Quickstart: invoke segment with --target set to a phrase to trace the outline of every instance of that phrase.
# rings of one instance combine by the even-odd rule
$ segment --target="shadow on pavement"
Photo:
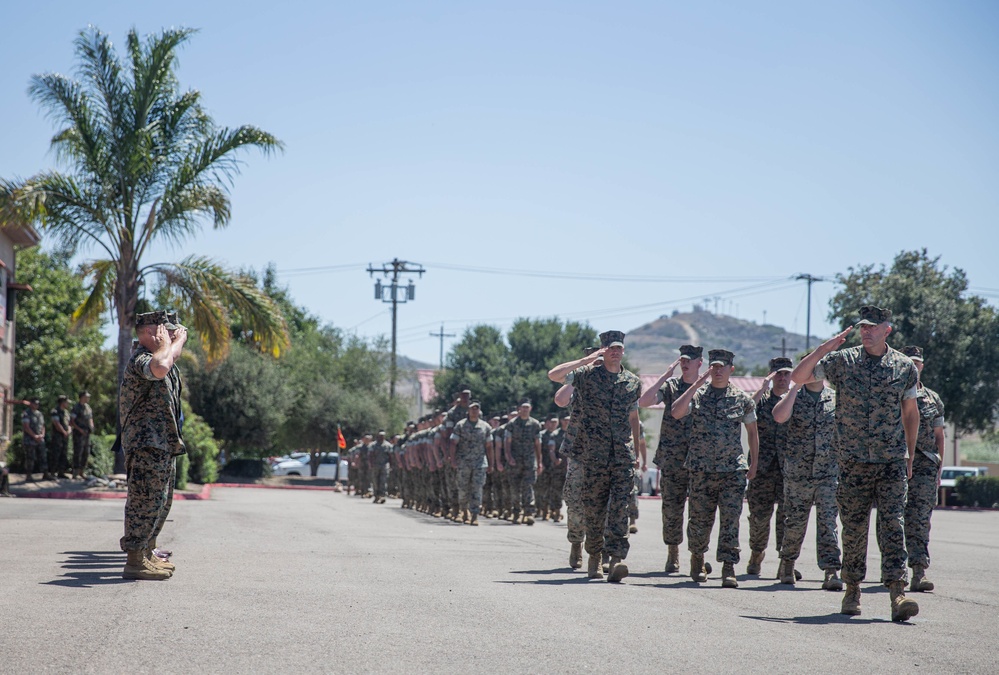
[[[603,580],[591,580],[584,574],[570,578],[554,579],[518,580],[515,581],[501,580],[496,581],[496,583],[516,585],[522,585],[526,584],[533,585],[560,585],[585,584],[591,581],[607,581]]]
[[[555,574],[563,574],[572,573],[570,569],[566,566],[561,567],[545,570],[514,570],[510,573],[517,574],[548,575]]]
[[[858,624],[891,623],[889,618],[863,618],[845,615],[836,612],[827,615],[792,617],[769,617],[742,615],[740,618],[756,620],[770,623],[812,625],[845,624]],[[914,625],[906,621],[903,625]]]
[[[60,577],[43,584],[77,588],[85,588],[102,585],[125,583],[131,583],[120,576],[125,562],[125,553],[121,551],[70,551],[62,553],[66,558],[60,568],[68,571]]]

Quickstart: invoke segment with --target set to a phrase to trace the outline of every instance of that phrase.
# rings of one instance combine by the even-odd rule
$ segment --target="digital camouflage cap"
[[[169,330],[175,330],[177,326],[169,321],[168,313],[164,310],[156,310],[158,311],[149,312],[136,315],[136,327],[152,325],[163,325]]]
[[[734,353],[730,351],[722,349],[709,350],[709,365],[713,365],[717,364],[721,365],[730,366],[734,364]]]
[[[600,334],[599,336],[602,347],[624,346],[625,333],[620,331],[612,330]]]
[[[684,358],[694,360],[702,357],[703,351],[703,347],[686,344],[680,346],[679,350],[680,352],[680,358]]]
[[[877,325],[891,320],[892,314],[891,310],[878,307],[871,305],[861,307],[859,311],[860,319],[856,325]]]
[[[914,361],[923,361],[923,351],[920,347],[912,345],[914,346],[907,346],[902,348],[902,353],[907,356]]]
[[[771,373],[781,371],[792,371],[794,367],[791,359],[786,357],[774,357],[769,362],[769,369]]]

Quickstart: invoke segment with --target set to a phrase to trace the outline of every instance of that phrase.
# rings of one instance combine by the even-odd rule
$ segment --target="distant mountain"
[[[767,324],[763,325],[729,316],[715,314],[696,307],[694,312],[684,313],[675,312],[669,316],[664,316],[628,332],[626,342],[626,359],[643,374],[661,373],[677,358],[679,345],[690,343],[704,347],[705,362],[709,349],[727,349],[735,353],[737,372],[749,372],[768,363],[769,359],[781,355],[782,338],[786,342],[787,355],[793,358],[805,350],[805,336],[789,332],[778,326]],[[812,336],[811,347],[815,347],[821,340]]]

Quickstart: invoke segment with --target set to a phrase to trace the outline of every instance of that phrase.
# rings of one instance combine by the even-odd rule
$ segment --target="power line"
[[[402,260],[396,258],[378,268],[369,265],[367,271],[371,277],[378,273],[390,279],[388,285],[383,286],[380,280],[376,280],[375,289],[375,298],[382,302],[391,303],[392,327],[390,374],[390,399],[394,399],[397,370],[397,307],[400,302],[404,303],[415,300],[415,285],[411,279],[407,287],[398,285],[400,274],[416,274],[421,277],[425,270],[422,265]]]

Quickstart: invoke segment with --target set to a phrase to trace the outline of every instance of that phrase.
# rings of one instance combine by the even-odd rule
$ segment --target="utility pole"
[[[375,282],[375,299],[392,305],[392,328],[390,378],[390,399],[394,399],[395,387],[397,376],[397,304],[415,300],[415,285],[411,279],[406,286],[399,286],[399,280],[400,274],[416,274],[421,277],[425,270],[421,264],[393,259],[393,261],[383,264],[379,269],[371,265],[367,269],[369,275],[373,276],[377,273],[383,274],[386,278],[390,277],[390,283],[383,285],[380,279]]]
[[[821,277],[816,277],[810,274],[800,274],[794,278],[797,280],[805,280],[807,283],[807,302],[806,325],[806,343],[805,350],[808,351],[810,347],[810,325],[811,303],[811,290],[813,282],[824,281],[826,280]]]
[[[448,334],[444,333],[444,328],[442,323],[439,333],[430,333],[429,335],[432,337],[436,337],[440,339],[440,369],[443,370],[444,341],[444,337],[456,337],[456,334]]]

